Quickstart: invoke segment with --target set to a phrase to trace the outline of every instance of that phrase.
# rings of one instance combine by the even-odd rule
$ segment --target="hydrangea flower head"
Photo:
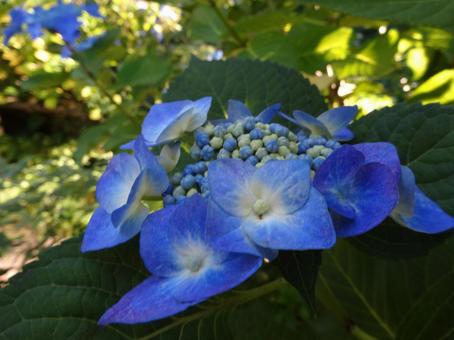
[[[30,21],[30,15],[26,11],[21,8],[13,8],[10,12],[11,22],[9,26],[5,28],[4,33],[4,43],[6,46],[13,35],[20,33],[22,33],[26,24]]]
[[[213,161],[208,168],[208,180],[210,188],[210,198],[212,205],[210,220],[219,227],[215,230],[219,248],[259,255],[264,254],[262,248],[271,250],[288,249],[297,250],[330,248],[335,242],[335,234],[325,201],[320,193],[311,186],[310,169],[309,162],[302,160],[276,160],[267,162],[264,166],[258,169],[246,162],[230,159]]]
[[[400,171],[400,163],[395,149],[390,143],[369,143],[352,146],[344,146],[337,150],[321,165],[314,178],[314,186],[323,194],[330,209],[333,213],[334,224],[338,236],[353,236],[361,234],[371,229],[379,224],[389,215],[396,205],[399,199],[398,190],[398,179]]]
[[[338,141],[348,141],[354,138],[353,132],[347,128],[348,124],[356,117],[358,111],[356,106],[345,106],[329,110],[316,117],[299,110],[293,112],[293,118],[281,113],[281,116],[301,127],[303,130],[308,131],[310,136],[321,136]]]
[[[143,197],[160,197],[169,185],[167,174],[154,155],[149,152],[141,138],[137,138],[134,147],[134,155],[123,153],[116,155],[110,162],[105,172],[101,177],[96,187],[96,196],[100,206],[93,215],[87,227],[82,244],[82,251],[91,251],[111,247],[128,240],[139,232],[142,224],[149,212],[148,208],[141,202]]]
[[[212,296],[228,290],[241,283],[258,270],[262,263],[262,259],[256,256],[222,251],[213,246],[209,231],[218,228],[207,220],[207,203],[201,196],[195,195],[178,205],[168,207],[150,215],[145,222],[141,233],[140,244],[140,251],[146,267],[153,275],[129,292],[103,315],[99,322],[100,324],[119,323],[136,323],[160,319],[175,314],[207,299]]]

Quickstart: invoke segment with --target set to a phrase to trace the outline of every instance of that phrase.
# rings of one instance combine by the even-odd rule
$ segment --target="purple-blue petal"
[[[397,177],[395,178],[400,178],[401,169],[400,160],[395,146],[390,143],[384,142],[378,142],[374,143],[363,143],[352,145],[355,149],[359,151],[364,155],[366,163],[377,162],[388,166],[393,173]]]
[[[295,250],[324,249],[332,247],[335,242],[336,236],[326,202],[321,194],[313,187],[310,192],[309,199],[304,207],[292,214],[266,217],[262,220],[256,219],[249,219],[244,222],[243,227],[246,233],[252,241],[265,248],[284,250]]]
[[[350,129],[346,128],[342,128],[336,131],[332,134],[332,138],[337,141],[349,141],[353,139],[354,138],[354,134]]]
[[[302,207],[308,199],[311,185],[310,170],[309,161],[299,160],[275,160],[269,161],[262,167],[257,170],[253,176],[252,182],[260,182],[261,186],[266,187],[270,193],[282,202],[287,213],[292,213]]]
[[[210,191],[210,197],[225,211],[232,215],[242,215],[241,210],[241,200],[244,196],[245,187],[255,172],[255,167],[246,162],[235,159],[224,159],[211,162],[208,169],[208,180]]]
[[[327,128],[331,135],[333,135],[338,131],[348,126],[349,123],[356,117],[358,110],[357,106],[344,106],[329,110],[323,113],[316,118]]]
[[[360,168],[351,182],[350,185],[340,189],[339,196],[349,202],[355,210],[355,218],[352,219],[340,216],[333,219],[336,230],[337,236],[346,237],[355,236],[365,233],[379,224],[389,215],[396,205],[399,197],[398,192],[398,183],[394,175],[388,167],[379,163],[368,163]]]
[[[108,212],[101,208],[96,209],[89,222],[85,231],[82,243],[81,250],[83,252],[98,250],[112,247],[127,241],[137,234],[140,230],[127,228],[121,231],[112,224],[111,216]]]
[[[161,319],[175,314],[188,308],[192,304],[178,302],[174,299],[173,295],[181,283],[180,277],[176,277],[172,279],[162,279],[150,277],[127,293],[114,305],[104,313],[98,322],[101,326],[113,323],[133,324],[146,322]]]
[[[315,117],[309,114],[302,111],[294,111],[293,116],[299,125],[304,128],[310,131],[312,135],[320,136],[331,137],[330,132],[324,124]]]
[[[264,123],[269,124],[279,112],[281,105],[282,104],[278,103],[270,106],[266,108],[256,116],[257,120]]]
[[[236,100],[229,100],[228,103],[227,114],[228,120],[233,122],[239,120],[249,117],[253,116],[252,115],[250,111],[243,102]]]

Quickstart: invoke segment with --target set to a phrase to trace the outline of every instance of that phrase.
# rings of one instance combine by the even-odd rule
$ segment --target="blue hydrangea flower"
[[[159,197],[169,187],[169,181],[166,172],[153,154],[149,152],[142,139],[138,138],[135,142],[134,149],[134,155],[123,153],[116,155],[110,162],[105,172],[101,177],[96,188],[96,196],[100,206],[89,221],[82,244],[82,252],[112,247],[128,240],[139,232],[142,224],[149,212],[147,207],[140,200],[145,197]]]
[[[101,17],[98,10],[98,6],[94,3],[87,4],[86,6],[78,6],[74,4],[66,4],[59,0],[56,5],[48,9],[44,9],[41,7],[35,7],[31,13],[17,7],[11,11],[11,24],[5,30],[5,44],[14,34],[23,33],[24,25],[28,25],[28,31],[33,40],[42,35],[42,30],[46,29],[60,33],[64,41],[70,44],[75,43],[80,34],[80,28],[81,24],[78,19],[84,10],[92,16]]]
[[[294,111],[293,114],[294,119],[282,113],[281,116],[299,126],[304,130],[308,131],[310,135],[317,136],[321,136],[339,141],[348,141],[354,138],[353,132],[347,128],[348,124],[357,116],[357,106],[344,106],[327,111],[316,117],[302,111]]]
[[[22,33],[26,24],[30,21],[30,15],[24,10],[20,8],[13,8],[10,12],[11,22],[9,26],[5,28],[4,33],[4,45],[8,44],[9,41],[14,34]]]
[[[92,48],[98,41],[104,37],[105,37],[105,33],[99,35],[93,36],[72,45],[72,49],[77,52],[82,52]],[[70,49],[66,46],[64,46],[61,52],[62,57],[66,58],[70,57],[72,53]]]
[[[245,104],[240,101],[236,100],[228,100],[227,116],[228,116],[227,120],[232,122],[249,118],[253,116],[249,109],[247,108]],[[274,117],[278,114],[282,104],[275,104],[266,108],[255,117],[257,121],[265,123],[270,123]]]
[[[226,250],[273,257],[279,249],[301,250],[330,248],[335,243],[335,233],[327,207],[322,195],[311,185],[309,163],[303,160],[270,160],[260,168],[256,168],[247,162],[233,159],[224,159],[211,162],[208,169],[208,177],[211,202],[209,212],[210,225],[216,225],[213,237],[217,239],[217,246]]]
[[[186,100],[170,102],[153,105],[145,118],[142,127],[142,135],[147,145],[151,146],[158,145],[174,141],[179,139],[187,132],[193,132],[207,121],[207,115],[211,105],[212,97],[205,97],[195,101]]]
[[[365,143],[352,146],[346,145],[334,151],[321,165],[315,175],[314,186],[323,194],[332,213],[337,235],[345,237],[358,235],[366,232],[379,224],[389,215],[396,205],[399,199],[398,186],[398,180],[400,176],[400,161],[394,146],[388,143]]]
[[[182,311],[215,295],[231,289],[241,283],[258,270],[262,263],[262,259],[257,256],[220,251],[214,247],[208,231],[217,229],[217,225],[211,225],[207,219],[207,203],[201,196],[196,195],[183,201],[179,205],[167,207],[149,216],[144,223],[140,240],[140,252],[145,265],[152,275],[124,296],[100,318],[99,323],[103,325],[113,323],[134,323],[145,322],[164,318]]]
[[[415,182],[415,177],[410,168],[402,165],[399,187],[400,198],[399,203],[392,213],[391,216],[394,220],[404,226],[419,232],[432,234],[442,232],[454,228],[454,218],[445,212],[433,201],[422,192],[417,186]]]

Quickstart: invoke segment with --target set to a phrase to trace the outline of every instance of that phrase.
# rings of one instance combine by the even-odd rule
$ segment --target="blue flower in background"
[[[213,247],[212,240],[209,236],[209,231],[219,227],[207,221],[207,203],[201,196],[196,195],[175,206],[170,206],[150,215],[143,224],[140,240],[140,252],[145,265],[152,275],[124,296],[102,316],[99,322],[102,325],[113,323],[134,323],[145,322],[164,318],[182,311],[215,295],[228,290],[240,284],[258,270],[262,263],[262,258],[253,255],[233,253],[221,251]]]
[[[245,104],[240,101],[236,100],[229,100],[228,103],[227,114],[228,118],[227,120],[232,122],[241,120],[252,117],[254,116],[252,114]],[[278,114],[282,104],[275,104],[266,108],[256,116],[256,120],[265,123],[270,123],[274,117]]]
[[[64,41],[70,44],[74,44],[80,35],[80,28],[81,24],[78,19],[84,11],[93,16],[100,17],[98,7],[95,3],[91,3],[84,6],[80,6],[73,4],[66,4],[60,1],[56,5],[48,9],[44,9],[41,7],[35,7],[31,13],[17,7],[11,11],[11,24],[5,30],[5,45],[12,36],[18,33],[23,33],[25,24],[30,35],[34,39],[42,35],[42,30],[46,29],[60,33]]]
[[[354,138],[353,132],[347,128],[348,124],[356,117],[358,111],[356,106],[344,106],[327,111],[316,117],[302,111],[294,111],[293,114],[294,119],[282,113],[281,116],[299,126],[313,136],[321,136],[338,141],[348,141]]]
[[[400,175],[400,162],[396,150],[392,144],[386,143],[365,143],[352,146],[346,145],[333,152],[323,163],[315,174],[314,185],[324,196],[333,216],[334,225],[338,236],[355,236],[366,232],[381,223],[391,212],[397,204],[399,197],[398,183]]]
[[[82,52],[90,49],[101,39],[105,37],[105,33],[99,35],[93,36],[72,45],[70,50],[67,46],[64,46],[61,52],[62,57],[66,58],[71,57],[72,53],[71,49],[78,52]]]
[[[271,257],[276,254],[276,250],[285,249],[298,250],[331,248],[335,241],[335,233],[327,207],[323,197],[311,184],[309,162],[302,160],[285,160],[279,161],[271,160],[262,167],[258,169],[246,162],[234,159],[225,159],[211,162],[208,169],[208,178],[211,203],[209,211],[209,224],[217,226],[215,230],[209,230],[213,235],[219,248],[227,250]]]
[[[400,198],[399,203],[392,213],[391,216],[394,220],[404,226],[419,232],[428,233],[439,233],[454,228],[454,218],[446,213],[433,201],[422,192],[417,186],[415,182],[415,177],[410,168],[402,165],[401,172],[401,177],[399,185]]]
[[[148,208],[140,201],[144,197],[160,197],[169,185],[167,174],[154,155],[149,152],[142,139],[138,138],[135,142],[134,149],[134,155],[123,153],[116,155],[110,162],[105,172],[101,177],[96,188],[96,196],[100,205],[90,220],[85,233],[82,245],[82,251],[91,251],[111,247],[128,240],[139,232],[142,224],[149,212]]]

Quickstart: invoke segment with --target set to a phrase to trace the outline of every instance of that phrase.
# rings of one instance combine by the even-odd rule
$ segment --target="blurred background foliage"
[[[453,14],[448,0],[442,5],[431,6],[417,1],[403,3],[396,0],[356,2],[352,0],[339,1],[273,0],[173,0],[156,2],[140,0],[97,0],[103,19],[83,15],[82,37],[99,37],[91,47],[66,58],[61,56],[63,41],[57,34],[48,33],[33,41],[26,34],[14,36],[8,45],[0,45],[0,227],[2,232],[0,251],[17,246],[33,235],[30,256],[49,239],[56,240],[79,234],[88,220],[95,204],[94,191],[96,181],[112,154],[120,144],[133,138],[140,129],[140,123],[151,105],[160,101],[171,80],[185,69],[192,56],[205,60],[216,60],[236,57],[272,61],[299,71],[321,90],[329,106],[359,105],[361,115],[400,102],[412,102],[452,104],[454,100],[454,43],[452,19]],[[10,23],[9,11],[16,6],[27,8],[54,5],[54,0],[11,0],[0,2],[0,32]],[[28,230],[25,234],[17,231],[18,227]]]

